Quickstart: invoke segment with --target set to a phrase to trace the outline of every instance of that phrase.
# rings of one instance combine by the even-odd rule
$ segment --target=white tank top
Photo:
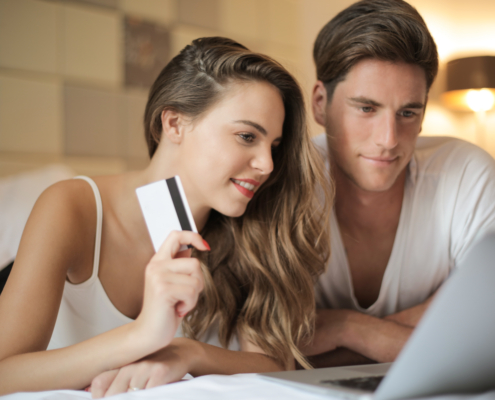
[[[65,281],[64,291],[54,330],[47,349],[55,349],[75,344],[133,321],[117,310],[108,297],[98,277],[102,226],[102,205],[100,193],[94,181],[88,177],[78,176],[73,179],[82,179],[88,182],[91,186],[95,195],[97,216],[95,247],[92,276],[86,281],[79,284],[75,284]]]
[[[91,277],[83,283],[75,284],[65,281],[64,289],[60,307],[50,342],[47,349],[55,349],[69,346],[83,341],[133,321],[118,310],[109,299],[98,277],[103,212],[101,198],[98,188],[93,180],[84,176],[78,176],[73,179],[82,179],[88,182],[92,187],[96,201],[97,217],[93,271]],[[212,326],[200,341],[221,347],[218,339],[217,326]],[[229,350],[241,350],[236,337],[229,345]],[[180,326],[175,337],[183,336]]]

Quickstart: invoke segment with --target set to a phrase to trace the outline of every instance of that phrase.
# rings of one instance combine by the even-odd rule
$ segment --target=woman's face
[[[269,83],[263,82],[232,83],[227,89],[221,100],[195,122],[184,127],[184,136],[180,146],[180,176],[193,213],[209,212],[212,208],[225,215],[234,217],[242,215],[254,194],[267,179],[273,169],[272,148],[277,146],[282,138],[282,129],[285,116],[283,101],[277,89]]]

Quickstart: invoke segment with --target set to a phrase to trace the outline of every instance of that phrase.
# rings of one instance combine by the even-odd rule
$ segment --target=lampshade
[[[445,104],[450,108],[461,111],[486,111],[494,107],[495,103],[495,56],[478,56],[476,57],[470,57],[453,60],[447,63],[447,88],[442,97]]]

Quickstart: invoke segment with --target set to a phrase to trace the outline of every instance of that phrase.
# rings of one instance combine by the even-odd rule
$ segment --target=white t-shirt
[[[318,308],[352,309],[378,317],[389,315],[422,303],[434,293],[459,263],[475,240],[486,231],[495,230],[495,160],[482,149],[462,140],[445,137],[419,137],[413,157],[408,166],[404,197],[399,223],[392,251],[385,271],[377,301],[366,309],[360,307],[354,295],[349,267],[337,220],[333,211],[331,221],[331,257],[326,271],[320,278],[316,288],[317,304]],[[314,142],[324,154],[329,168],[328,152],[325,133],[315,138]]]

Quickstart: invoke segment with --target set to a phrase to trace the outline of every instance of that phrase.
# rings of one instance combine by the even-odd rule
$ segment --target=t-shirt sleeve
[[[495,231],[495,161],[488,153],[473,145],[465,143],[454,150],[450,156],[449,175],[445,181],[444,194],[447,206],[445,210],[451,215],[446,218],[451,218],[450,231],[451,245],[450,243],[450,253],[456,267],[460,264],[475,241],[479,240],[487,231]]]

